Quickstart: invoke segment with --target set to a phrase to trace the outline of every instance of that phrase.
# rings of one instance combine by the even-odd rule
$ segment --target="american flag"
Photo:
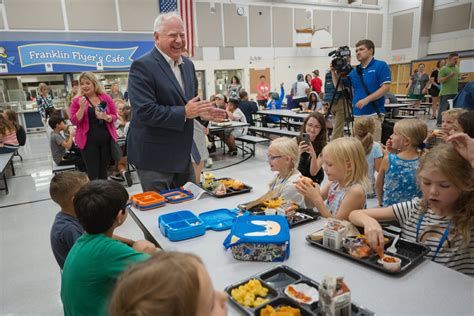
[[[186,37],[186,47],[191,58],[194,54],[194,28],[193,5],[193,0],[159,0],[160,13],[178,11],[183,21]]]

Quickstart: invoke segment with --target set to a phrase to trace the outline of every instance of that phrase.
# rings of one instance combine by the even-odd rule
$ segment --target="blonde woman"
[[[368,167],[363,147],[361,142],[355,138],[338,138],[328,143],[322,151],[323,167],[329,181],[320,189],[318,184],[312,185],[305,181],[298,181],[296,185],[299,192],[304,195],[307,206],[314,207],[325,217],[333,217],[339,219],[347,219],[349,215],[353,210],[365,207],[366,203],[366,194]]]
[[[117,112],[115,104],[111,97],[104,92],[99,83],[95,75],[91,72],[84,72],[79,76],[80,90],[80,94],[73,99],[71,107],[71,122],[77,126],[75,141],[77,145],[81,150],[82,156],[86,166],[86,170],[90,180],[101,179],[107,179],[107,169],[111,159],[111,150],[112,142],[116,143],[117,139],[117,132],[114,123],[117,118]]]
[[[37,106],[39,112],[45,123],[47,119],[52,113],[53,113],[55,109],[53,105],[53,102],[50,95],[49,94],[49,90],[50,90],[47,84],[45,83],[40,83],[38,87],[38,94],[36,98]]]
[[[424,141],[427,136],[427,126],[425,122],[417,119],[404,119],[397,122],[394,127],[393,133],[387,142],[387,146],[391,152],[383,160],[376,181],[376,188],[379,205],[385,207],[397,203],[410,200],[417,196],[421,196],[421,192],[417,186],[415,174],[419,163],[420,156],[424,147]]]
[[[271,182],[269,186],[270,190],[274,192],[277,197],[281,197],[285,200],[294,202],[300,206],[305,207],[304,197],[297,191],[295,183],[301,176],[301,174],[298,170],[299,154],[298,144],[292,139],[284,137],[274,139],[268,149],[267,157],[271,170],[277,172],[277,174]]]

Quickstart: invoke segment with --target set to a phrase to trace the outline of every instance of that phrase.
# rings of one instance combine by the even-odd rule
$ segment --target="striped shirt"
[[[0,143],[2,143],[5,145],[11,145],[18,146],[19,144],[18,139],[17,141],[16,131],[14,130],[12,131],[6,133],[8,134],[4,135],[0,135]]]
[[[462,241],[462,236],[454,234],[453,225],[451,225],[448,236],[435,258],[436,250],[440,242],[442,236],[450,222],[450,218],[437,215],[430,209],[428,208],[421,222],[417,241],[417,226],[422,213],[420,204],[422,199],[414,198],[413,200],[392,205],[397,220],[402,228],[401,237],[402,238],[412,242],[418,242],[429,247],[432,250],[424,257],[470,276],[474,276],[474,228],[471,227],[470,235],[471,237],[469,245],[461,247]]]

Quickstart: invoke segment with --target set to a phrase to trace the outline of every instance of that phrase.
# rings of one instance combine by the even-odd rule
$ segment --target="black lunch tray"
[[[279,265],[257,274],[240,282],[228,286],[225,290],[229,297],[229,301],[247,315],[260,316],[260,311],[268,305],[275,307],[285,305],[301,309],[301,316],[314,315],[320,315],[318,301],[311,304],[303,304],[291,298],[284,293],[285,286],[292,284],[305,283],[319,290],[319,283],[318,283],[302,274],[285,265]],[[269,298],[270,301],[256,307],[245,307],[232,298],[231,293],[232,289],[236,288],[252,279],[256,279],[260,281],[264,287],[269,289],[267,296],[264,298]],[[351,316],[364,316],[375,315],[373,312],[363,307],[358,306],[351,302]]]
[[[317,241],[311,240],[309,234],[305,239],[312,245],[333,253],[347,258],[373,269],[392,275],[403,275],[412,269],[424,260],[424,256],[431,250],[428,247],[420,244],[411,242],[400,238],[396,245],[397,253],[386,252],[386,249],[391,246],[393,239],[393,235],[384,233],[385,237],[389,237],[389,242],[385,246],[385,253],[397,257],[401,259],[401,271],[390,271],[385,269],[382,264],[378,263],[379,258],[377,254],[373,254],[369,257],[360,259],[350,255],[343,247],[336,249],[328,247],[323,245],[323,239]]]
[[[287,218],[289,223],[290,228],[291,228],[311,222],[318,220],[320,217],[320,213],[315,211],[310,208],[297,208],[294,216],[290,219]],[[242,204],[237,207],[244,212],[246,212],[251,215],[265,215],[264,209],[264,204],[259,204],[247,210],[242,207],[246,204]]]
[[[252,191],[252,187],[248,185],[244,184],[244,188],[240,190],[235,190],[231,188],[226,188],[227,193],[223,195],[218,195],[214,194],[212,190],[206,189],[201,183],[200,186],[202,188],[208,193],[213,196],[217,198],[222,198],[245,193]],[[225,177],[223,178],[214,179],[214,181],[225,180],[233,180],[235,179]]]

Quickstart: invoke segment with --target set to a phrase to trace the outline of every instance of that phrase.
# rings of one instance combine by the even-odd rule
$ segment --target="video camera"
[[[331,65],[337,73],[341,74],[342,75],[347,75],[352,69],[352,68],[348,61],[346,57],[351,56],[351,52],[348,46],[343,46],[331,52],[327,55],[333,58],[331,62]]]

